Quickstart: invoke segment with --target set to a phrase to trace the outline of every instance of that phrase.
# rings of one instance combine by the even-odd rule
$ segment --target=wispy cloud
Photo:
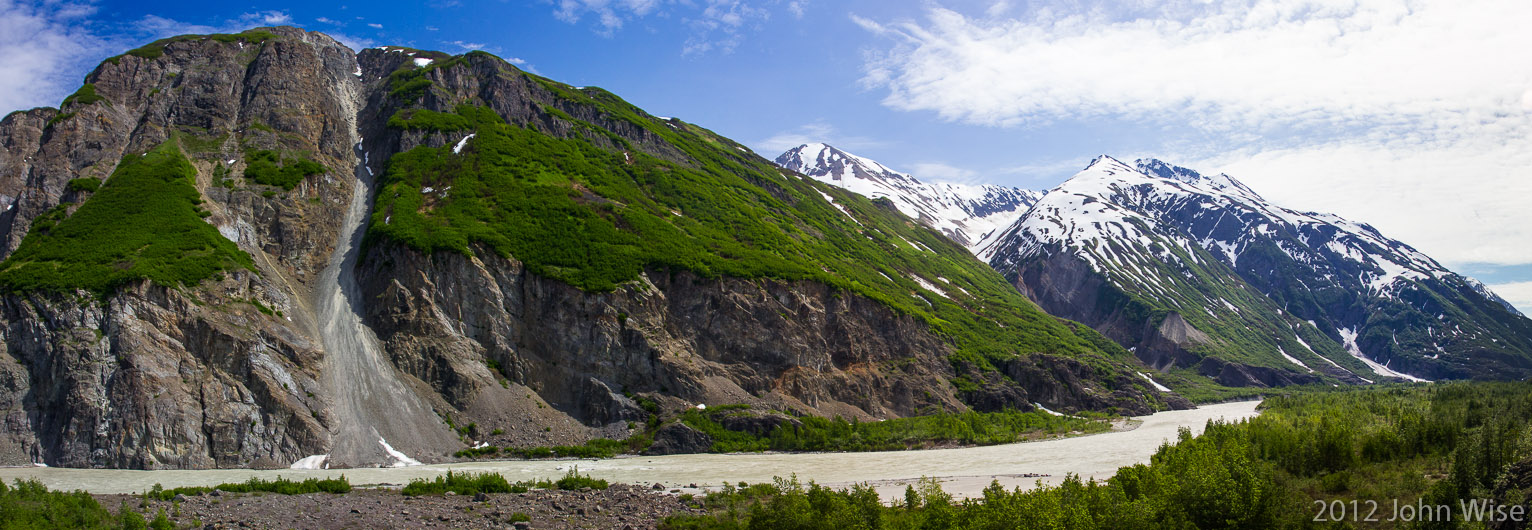
[[[920,179],[930,181],[969,182],[979,176],[978,172],[971,169],[957,167],[941,162],[918,162],[911,167],[911,174]]]
[[[779,8],[796,17],[801,17],[809,1],[805,0],[786,1],[774,0],[765,2],[744,0],[556,0],[553,14],[557,19],[570,23],[593,20],[598,34],[613,36],[630,21],[650,17],[676,19],[689,30],[681,48],[682,55],[699,55],[713,53],[730,54]]]
[[[848,150],[873,149],[887,146],[886,142],[860,136],[840,134],[831,124],[820,121],[803,125],[794,129],[780,132],[768,138],[754,142],[751,147],[768,158],[772,158],[785,151],[808,143],[824,143]]]
[[[281,25],[290,24],[292,20],[291,16],[284,11],[269,10],[252,13],[246,13],[241,15],[240,19],[248,22],[257,22],[267,25]]]
[[[13,2],[0,0],[0,57],[5,57],[0,63],[0,113],[39,106],[57,105],[64,95],[74,91],[82,70],[112,47],[109,43],[82,28],[79,23],[95,11],[89,4],[71,4],[55,2]]]
[[[1532,152],[1524,143],[1532,132],[1532,62],[1507,59],[1512,50],[1532,49],[1532,3],[1515,0],[1360,0],[1348,3],[1307,0],[1242,0],[1223,2],[1179,1],[1156,3],[1086,2],[1043,5],[999,2],[977,17],[932,4],[920,20],[889,21],[853,16],[850,21],[890,44],[867,60],[864,84],[885,93],[883,104],[896,110],[932,112],[945,120],[987,126],[1040,126],[1067,121],[1140,123],[1166,131],[1161,157],[1233,174],[1277,202],[1301,208],[1333,212],[1367,222],[1448,262],[1532,263],[1532,209],[1520,204],[1532,194]]]

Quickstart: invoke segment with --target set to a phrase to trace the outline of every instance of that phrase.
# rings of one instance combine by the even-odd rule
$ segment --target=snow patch
[[[1282,357],[1292,363],[1305,369],[1310,373],[1314,373],[1314,370],[1308,367],[1298,359],[1290,355],[1279,345],[1278,350]]]
[[[329,456],[328,454],[318,454],[302,458],[290,465],[289,469],[300,470],[311,470],[326,469],[325,464]]]
[[[388,444],[384,438],[380,437],[379,442],[384,449],[395,461],[391,467],[403,467],[424,465],[419,461],[411,458],[402,452],[395,450],[392,446]]]
[[[1378,375],[1401,378],[1413,382],[1431,382],[1431,381],[1393,370],[1366,357],[1359,349],[1356,343],[1358,333],[1355,327],[1336,330],[1342,337],[1345,348],[1351,355],[1364,363]]]
[[[413,59],[414,64],[418,67],[424,67],[430,65],[434,60],[427,58],[420,58],[418,57]]]
[[[1146,380],[1156,389],[1162,392],[1172,392],[1171,389],[1161,384],[1156,381],[1150,376],[1142,372],[1137,372],[1138,375]]]
[[[460,140],[453,148],[453,153],[456,154],[460,153],[460,152],[469,140],[475,136],[475,134],[469,134],[469,135]]]
[[[933,283],[917,275],[911,275],[910,278],[923,288],[945,298],[951,298],[944,291]]]

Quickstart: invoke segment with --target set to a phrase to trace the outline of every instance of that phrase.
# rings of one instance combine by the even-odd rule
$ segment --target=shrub
[[[96,178],[76,178],[69,181],[67,185],[67,190],[75,192],[94,192],[98,190],[101,184],[101,180]]]
[[[579,475],[577,465],[555,483],[558,489],[563,490],[577,490],[583,488],[589,488],[599,490],[603,490],[609,487],[608,481],[601,479],[595,479],[588,476]]]
[[[77,91],[63,100],[61,107],[66,107],[77,104],[80,105],[89,105],[101,101],[106,101],[109,106],[112,103],[96,93],[95,85],[91,83],[86,83],[80,87]]]
[[[527,490],[525,486],[514,486],[498,473],[456,473],[449,470],[446,474],[430,479],[413,479],[402,491],[402,495],[415,496],[433,494],[443,494],[449,491],[462,495],[473,495],[479,493],[502,493],[523,492]]]

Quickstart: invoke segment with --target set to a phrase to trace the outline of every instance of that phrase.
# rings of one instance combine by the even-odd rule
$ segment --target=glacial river
[[[1255,416],[1258,400],[1205,406],[1194,410],[1164,412],[1136,418],[1137,428],[1094,435],[995,446],[896,452],[832,453],[691,454],[653,457],[637,456],[600,460],[552,460],[481,462],[386,468],[362,468],[338,470],[229,470],[147,471],[47,468],[0,468],[0,479],[8,483],[17,478],[37,479],[52,489],[82,489],[96,494],[144,492],[158,482],[167,488],[241,482],[251,477],[300,479],[346,475],[353,484],[405,484],[412,479],[435,476],[450,470],[499,472],[512,481],[560,477],[574,465],[583,474],[624,483],[709,486],[742,481],[756,483],[796,474],[801,481],[840,486],[863,482],[874,484],[884,499],[899,498],[905,486],[927,476],[941,481],[944,489],[958,497],[975,496],[994,479],[1007,488],[1059,483],[1068,472],[1096,480],[1111,477],[1119,467],[1147,462],[1161,443],[1176,438],[1178,429],[1184,427],[1199,435],[1209,419],[1235,420]]]

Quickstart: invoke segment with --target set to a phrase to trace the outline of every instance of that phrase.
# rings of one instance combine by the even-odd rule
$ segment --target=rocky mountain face
[[[446,460],[467,445],[543,446],[629,436],[653,415],[663,419],[693,405],[743,403],[775,411],[872,419],[935,412],[1010,407],[1143,412],[1187,403],[1146,381],[1140,361],[1087,327],[1045,315],[960,246],[863,197],[802,177],[785,175],[735,142],[680,120],[660,120],[597,88],[579,89],[531,75],[485,52],[458,56],[393,47],[354,53],[326,36],[291,28],[267,28],[234,35],[186,36],[160,41],[103,62],[62,106],[12,113],[0,122],[0,335],[0,463],[82,467],[171,468],[399,465]]]
[[[1327,214],[1299,212],[1271,204],[1228,175],[1209,176],[1151,159],[1131,165],[1103,156],[1043,198],[981,256],[1048,312],[1083,322],[1133,349],[1139,358],[1162,370],[1187,370],[1227,385],[1279,385],[1328,381],[1370,382],[1389,379],[1522,378],[1532,369],[1532,322],[1515,312],[1476,281],[1454,273],[1404,243],[1387,238],[1372,227]]]
[[[788,150],[775,159],[776,165],[874,199],[886,199],[901,212],[938,231],[977,254],[994,242],[997,236],[1042,196],[1042,192],[995,185],[975,185],[941,182],[923,182],[909,175],[894,171],[873,160],[861,157],[822,143],[807,144]]]

